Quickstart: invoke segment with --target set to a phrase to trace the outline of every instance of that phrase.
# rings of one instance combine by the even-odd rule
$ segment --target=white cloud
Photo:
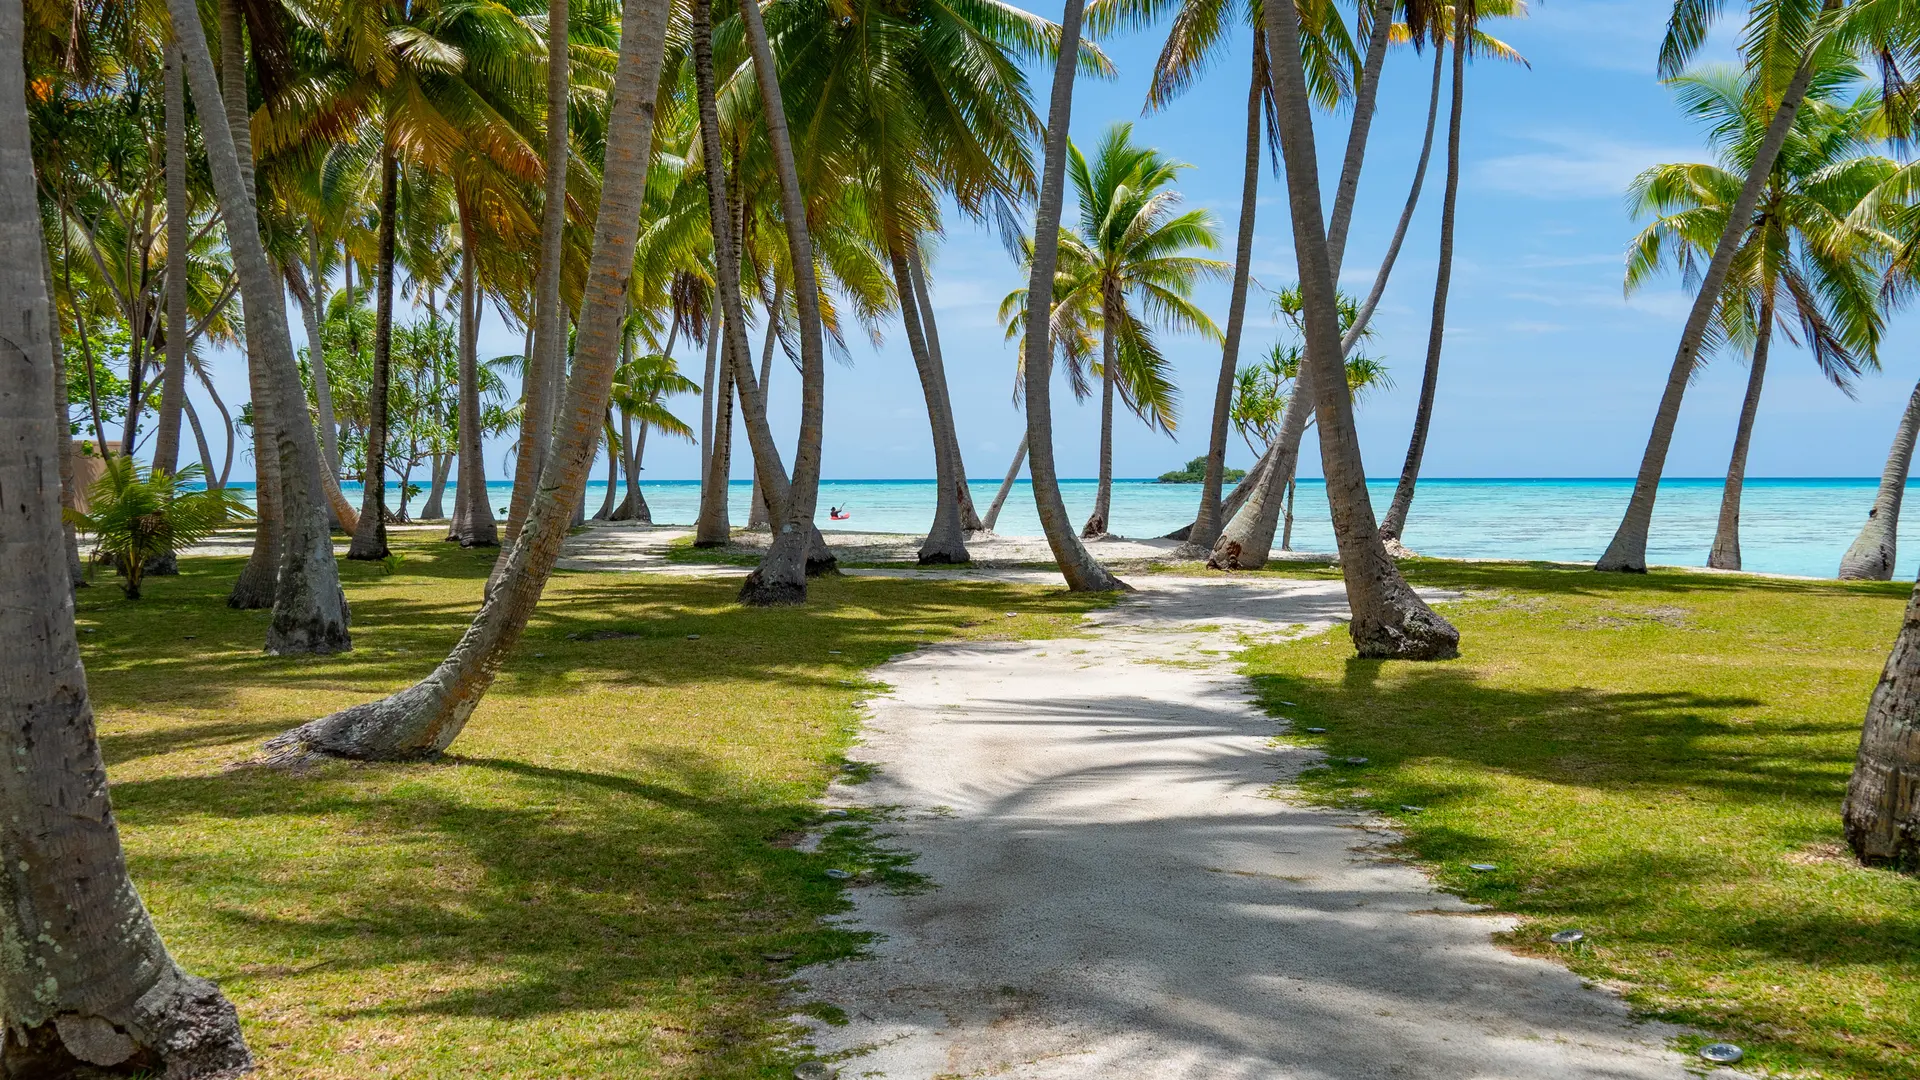
[[[1663,162],[1692,160],[1700,156],[1697,149],[1629,142],[1594,133],[1539,133],[1531,137],[1540,149],[1490,158],[1475,168],[1475,179],[1479,186],[1529,197],[1556,200],[1602,198],[1622,199],[1631,180],[1649,166]]]

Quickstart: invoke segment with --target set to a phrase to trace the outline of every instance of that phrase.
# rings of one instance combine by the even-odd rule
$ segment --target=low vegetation
[[[258,651],[264,612],[232,612],[223,602],[239,559],[182,558],[179,578],[151,579],[139,604],[98,586],[80,594],[80,635],[132,872],[170,948],[190,970],[215,978],[237,1006],[265,1077],[785,1078],[783,977],[798,965],[857,952],[861,937],[819,921],[847,905],[825,868],[866,871],[865,880],[910,887],[912,875],[884,845],[884,824],[850,823],[812,855],[790,846],[821,815],[818,800],[852,738],[869,668],[924,641],[1059,634],[1096,601],[1018,586],[840,578],[815,581],[806,609],[745,609],[732,601],[737,582],[615,574],[558,574],[516,655],[451,756],[434,765],[331,766],[301,777],[235,766],[264,738],[299,721],[400,687],[444,656],[475,608],[492,554],[396,535],[397,565],[344,563],[357,648],[343,657],[274,659]]]
[[[1194,458],[1181,468],[1161,474],[1156,480],[1160,483],[1204,483],[1207,466],[1207,457],[1203,455]],[[1223,481],[1229,483],[1237,482],[1245,477],[1245,470],[1228,467],[1223,469]]]
[[[1332,764],[1304,781],[1314,797],[1374,810],[1400,823],[1406,850],[1446,888],[1525,920],[1505,941],[1523,952],[1550,955],[1590,979],[1620,988],[1640,1012],[1743,1043],[1751,1065],[1780,1075],[1906,1080],[1920,1073],[1920,879],[1857,866],[1842,843],[1839,811],[1867,702],[1900,622],[1908,585],[1811,583],[1667,572],[1628,577],[1546,567],[1413,561],[1405,565],[1416,585],[1465,594],[1445,611],[1464,634],[1461,660],[1417,665],[1355,659],[1342,631],[1248,651],[1245,663],[1269,709],[1294,721],[1292,737],[1325,746]],[[1559,929],[1583,929],[1586,941],[1568,948],[1547,940]],[[1288,567],[1277,574],[1333,574],[1325,569]]]

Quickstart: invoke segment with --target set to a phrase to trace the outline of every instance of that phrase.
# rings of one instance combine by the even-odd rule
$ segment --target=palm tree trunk
[[[383,141],[381,152],[381,196],[378,230],[376,317],[373,364],[368,399],[369,419],[362,504],[359,521],[347,553],[347,559],[381,561],[389,555],[386,532],[385,482],[388,423],[397,221],[397,156],[389,138]],[[403,514],[406,500],[404,481],[400,492]]]
[[[1625,516],[1595,569],[1606,571],[1645,572],[1645,551],[1654,503],[1684,393],[1692,375],[1707,326],[1723,294],[1727,275],[1762,193],[1814,73],[1813,56],[1804,57],[1786,89],[1755,156],[1741,192],[1732,209],[1701,282],[1676,352]],[[1826,9],[1834,7],[1839,0],[1827,0]]]
[[[769,394],[774,346],[777,340],[779,315],[784,303],[784,282],[777,282],[775,294],[767,309],[767,323],[759,370],[759,383],[763,397]],[[749,502],[748,530],[771,529],[771,508],[763,495],[756,471]]]
[[[1196,558],[1210,552],[1222,529],[1221,499],[1238,353],[1244,324],[1254,240],[1259,182],[1264,71],[1264,35],[1256,28],[1247,112],[1242,194],[1234,271],[1230,293],[1228,318],[1212,418],[1208,456],[1198,511],[1183,546],[1175,553],[1181,558]]]
[[[223,486],[219,476],[214,467],[210,447],[190,396],[183,397],[183,409],[190,429],[194,436],[207,487],[218,489]]]
[[[920,310],[907,257],[896,245],[889,253],[905,335],[918,373],[927,405],[936,465],[936,510],[929,532],[918,552],[919,565],[963,564],[971,561],[965,542],[953,475],[953,458],[942,432],[940,403],[943,389],[941,373],[933,367],[927,342],[920,319]]]
[[[1248,498],[1216,540],[1207,560],[1208,568],[1222,570],[1249,570],[1262,568],[1268,560],[1283,503],[1288,473],[1281,465],[1278,455],[1263,457],[1257,466]]]
[[[1397,547],[1414,494],[1429,433],[1443,344],[1454,247],[1456,209],[1460,175],[1460,149],[1467,49],[1457,47],[1454,52],[1447,154],[1447,171],[1441,213],[1438,261],[1426,359],[1415,419],[1407,453],[1390,507],[1380,529],[1383,539]],[[1465,41],[1469,32],[1468,5],[1456,4],[1452,40]]]
[[[806,211],[778,76],[778,68],[757,0],[741,0],[739,7],[754,66],[768,140],[779,181],[782,211],[792,270],[801,357],[801,410],[798,440],[790,488],[784,492],[769,484],[769,496],[782,506],[773,541],[761,563],[744,581],[738,597],[744,603],[759,606],[802,603],[806,597],[806,577],[834,566],[814,524],[822,459],[824,408],[824,346],[819,287]],[[764,424],[764,403],[749,402],[746,379],[742,379],[743,399],[751,423]]]
[[[309,320],[310,360],[324,468],[337,476],[339,468],[337,429],[331,397],[330,376],[324,361],[323,331],[327,297],[321,236],[317,225],[309,228],[310,300],[312,314]]]
[[[76,589],[88,586],[83,564],[79,556],[77,530],[65,512],[76,508],[78,494],[66,369],[55,297],[50,248],[43,243],[38,246],[42,275],[42,291],[49,319],[47,323],[52,369],[53,410],[51,416],[58,445],[57,456],[60,486],[61,534],[71,587]]]
[[[418,518],[422,521],[439,521],[448,519],[444,506],[445,488],[454,456],[450,454],[433,453],[429,455],[430,469],[430,485],[427,499]]]
[[[1409,192],[1400,218],[1369,293],[1361,305],[1354,322],[1343,339],[1343,353],[1350,353],[1354,344],[1364,332],[1383,295],[1417,207],[1430,157],[1440,99],[1445,51],[1444,43],[1437,40],[1433,43],[1434,59],[1429,109],[1422,146]]]
[[[315,272],[310,282],[296,260],[289,260],[285,265],[287,279],[302,311],[309,343],[309,369],[312,374],[321,448],[319,479],[334,525],[350,533],[357,529],[359,516],[340,489],[337,464],[336,430],[332,411],[329,385],[326,378],[320,313],[322,309],[318,254],[314,258]]]
[[[1354,112],[1331,216],[1326,225],[1326,238],[1333,277],[1336,283],[1342,266],[1348,230],[1357,200],[1357,189],[1362,168],[1392,24],[1394,0],[1374,0],[1368,43],[1361,80],[1355,91]],[[1290,68],[1298,67],[1298,49],[1283,61]],[[1267,36],[1270,44],[1277,42],[1277,35],[1268,27]]]
[[[1095,504],[1079,535],[1084,539],[1104,538],[1108,532],[1112,483],[1113,421],[1117,358],[1117,344],[1115,330],[1121,310],[1108,286],[1103,297],[1102,323],[1103,327],[1102,400],[1098,472]]]
[[[710,313],[705,345],[706,349],[705,375],[701,387],[701,427],[699,448],[700,456],[700,475],[704,492],[713,442],[718,350],[721,316],[719,307],[715,306]]]
[[[1862,736],[1843,805],[1843,823],[1847,841],[1859,860],[1867,865],[1889,865],[1910,870],[1920,867],[1920,590],[1917,586],[1865,717]]]
[[[463,547],[492,547],[498,545],[498,534],[486,482],[477,339],[480,316],[480,301],[475,254],[479,245],[467,207],[463,201],[456,203],[462,236],[460,336],[455,499],[453,538]]]
[[[725,356],[720,366],[718,390],[714,420],[715,427],[695,530],[694,547],[701,548],[724,546],[730,540],[730,520],[728,504],[731,463],[731,443],[733,423],[733,377],[736,366],[730,356]],[[728,337],[719,345],[724,353],[730,353],[734,345]]]
[[[244,67],[238,48],[238,16],[234,0],[222,2],[222,40],[234,96],[224,100],[193,0],[167,0],[186,65],[189,87],[202,117],[218,117],[217,102],[226,105],[228,122],[201,124],[214,185],[225,223],[240,288],[250,356],[265,373],[255,397],[255,415],[272,429],[272,453],[256,455],[272,461],[282,526],[266,650],[275,654],[339,652],[351,648],[348,612],[320,494],[310,484],[318,472],[319,445],[311,425],[305,421],[304,400],[286,317],[283,289],[261,242],[253,199],[250,144],[245,142]]]
[[[610,407],[606,415],[605,430],[609,437],[603,439],[607,455],[607,469],[606,492],[601,506],[593,516],[594,520],[606,521],[611,519],[616,502],[616,496],[619,483],[619,466],[623,448],[616,445],[611,437],[613,415]]]
[[[223,460],[217,482],[214,481],[209,461],[209,483],[213,486],[223,488],[228,485],[235,450],[236,434],[231,415],[207,374],[202,370],[197,372],[203,387],[207,392],[219,415],[223,433]],[[189,397],[187,407],[192,409]]]
[[[590,264],[566,401],[554,430],[554,442],[522,532],[507,554],[504,571],[495,574],[478,614],[449,656],[424,680],[392,696],[319,719],[276,738],[268,745],[279,761],[299,761],[314,755],[404,761],[438,755],[457,737],[525,629],[561,551],[572,506],[584,490],[617,363],[652,140],[654,113],[670,8],[669,0],[631,0],[623,7],[619,57],[606,133],[605,163]]]
[[[547,130],[541,244],[533,307],[533,345],[526,370],[522,424],[513,491],[504,533],[509,549],[519,535],[535,495],[533,486],[544,473],[544,464],[553,429],[556,406],[554,388],[566,365],[567,320],[561,297],[567,176],[569,157],[569,0],[548,0]]]
[[[1009,495],[1028,454],[1028,436],[1023,434],[1012,462],[983,522],[981,531],[989,534],[993,533],[1000,512]]]
[[[936,436],[944,441],[952,464],[953,483],[963,533],[981,532],[983,525],[974,506],[957,432],[949,389],[944,369],[944,361],[920,249],[915,244],[909,256],[910,275],[927,347],[930,368],[935,374],[938,394]]]
[[[1713,569],[1741,570],[1739,535],[1740,509],[1747,455],[1764,379],[1774,315],[1773,296],[1769,290],[1763,297],[1754,351],[1750,364],[1750,373],[1724,487],[1716,533],[1710,551],[1707,565]]]
[[[1055,559],[1071,591],[1111,591],[1131,589],[1091,557],[1073,531],[1060,494],[1053,452],[1050,401],[1053,350],[1049,330],[1064,188],[1065,156],[1085,0],[1065,0],[1045,133],[1042,179],[1037,205],[1028,294],[1024,376],[1030,473],[1037,513]]]
[[[1222,500],[1220,514],[1221,521],[1230,522],[1250,496],[1257,483],[1258,474],[1263,470],[1269,458],[1279,450],[1277,440],[1267,446],[1253,465]],[[1190,540],[1197,520],[1165,534],[1160,538],[1181,541]]]
[[[211,982],[187,974],[171,959],[128,875],[90,705],[75,630],[70,578],[61,535],[60,463],[69,442],[68,422],[51,408],[57,400],[44,241],[32,174],[22,52],[25,35],[20,4],[0,4],[0,431],[0,490],[7,493],[7,518],[0,542],[0,640],[6,641],[6,662],[0,665],[0,749],[9,765],[0,775],[0,845],[9,865],[0,892],[0,999],[6,1002],[6,1073],[15,1076],[63,1076],[95,1066],[141,1065],[141,1071],[188,1079],[236,1074],[252,1066],[234,1010]]]
[[[1349,631],[1361,657],[1430,659],[1457,656],[1458,632],[1414,594],[1383,547],[1369,499],[1342,357],[1331,246],[1323,226],[1312,120],[1300,55],[1298,14],[1290,4],[1268,4],[1264,9],[1287,180],[1305,318],[1307,355],[1302,378],[1313,379],[1323,468],[1352,618]]]
[[[190,331],[187,310],[187,249],[190,243],[187,199],[185,91],[177,48],[169,41],[163,50],[166,212],[166,281],[165,368],[162,375],[162,395],[152,467],[156,473],[172,474],[178,467],[181,415],[185,389],[187,343]]]
[[[1297,476],[1288,480],[1281,546],[1282,551],[1292,552],[1291,537],[1294,521],[1294,508],[1297,491]]]
[[[1920,425],[1920,383],[1916,385],[1898,425],[1868,520],[1843,557],[1837,576],[1846,580],[1891,580],[1895,569],[1899,520],[1909,470]]]

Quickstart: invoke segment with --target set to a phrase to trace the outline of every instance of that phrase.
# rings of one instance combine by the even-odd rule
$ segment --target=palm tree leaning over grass
[[[1290,5],[1269,3],[1264,10],[1282,149],[1284,156],[1305,330],[1305,374],[1315,393],[1323,470],[1351,613],[1350,634],[1361,657],[1435,659],[1457,656],[1459,633],[1412,591],[1383,545],[1368,496],[1349,392],[1344,378],[1333,253],[1344,245],[1345,231],[1336,194],[1336,229],[1328,229],[1322,212],[1310,98],[1300,58],[1300,20]]]
[[[1053,354],[1052,322],[1056,265],[1058,261],[1073,88],[1085,0],[1065,0],[1045,131],[1043,165],[1035,218],[1028,287],[1023,367],[1030,475],[1038,515],[1051,550],[1070,591],[1106,592],[1131,589],[1090,556],[1075,534],[1060,494],[1053,450],[1050,401],[1051,363],[1033,361]]]
[[[606,130],[605,162],[588,279],[584,293],[565,405],[524,529],[506,552],[501,570],[493,575],[479,612],[448,657],[427,678],[393,695],[310,722],[268,742],[270,761],[293,764],[324,756],[374,760],[412,760],[437,756],[456,738],[522,634],[556,562],[594,458],[619,356],[640,215],[645,193],[658,88],[665,49],[670,0],[630,0],[623,9],[618,66]]]
[[[1132,142],[1130,123],[1111,125],[1090,161],[1070,140],[1068,170],[1078,203],[1079,228],[1061,238],[1078,250],[1061,256],[1062,265],[1077,267],[1070,291],[1086,293],[1085,304],[1097,310],[1102,339],[1099,477],[1094,507],[1080,534],[1085,539],[1107,535],[1111,501],[1114,397],[1117,389],[1149,424],[1171,434],[1177,422],[1177,391],[1167,375],[1167,363],[1154,340],[1155,326],[1197,332],[1218,341],[1221,333],[1190,297],[1196,281],[1227,275],[1227,264],[1186,254],[1193,250],[1212,250],[1217,244],[1212,216],[1203,209],[1174,213],[1180,196],[1167,188],[1185,165]],[[1055,302],[1073,303],[1072,295],[1062,295]]]
[[[1708,264],[1682,333],[1623,520],[1595,568],[1604,571],[1645,572],[1648,531],[1659,484],[1681,404],[1741,242],[1799,108],[1818,70],[1865,46],[1875,50],[1892,73],[1912,54],[1912,13],[1894,0],[1863,0],[1849,5],[1837,0],[1780,0],[1754,6],[1742,48],[1760,110],[1771,116]],[[1712,20],[1723,6],[1713,0],[1677,0],[1661,50],[1659,70],[1664,77],[1678,77],[1706,38]],[[1906,96],[1898,79],[1887,81],[1888,92]],[[1892,109],[1888,116],[1898,122],[1904,109]]]
[[[74,608],[61,533],[59,461],[69,439],[64,417],[53,416],[55,364],[49,334],[52,312],[44,274],[45,247],[31,166],[22,46],[27,38],[21,3],[0,3],[0,430],[0,489],[8,492],[0,517],[0,637],[7,643],[7,662],[0,670],[0,751],[11,765],[0,776],[0,846],[10,862],[0,913],[0,935],[9,943],[0,970],[0,1001],[5,1001],[7,1071],[20,1075],[64,1075],[87,1064],[110,1067],[132,1062],[183,1080],[239,1073],[252,1065],[234,1010],[213,983],[186,973],[171,958],[127,873],[74,629]]]
[[[1816,74],[1776,159],[1728,275],[1712,336],[1749,351],[1749,379],[1736,430],[1709,567],[1740,570],[1739,515],[1746,459],[1776,325],[1793,318],[1823,375],[1849,396],[1862,367],[1878,367],[1877,346],[1882,326],[1873,249],[1849,222],[1850,215],[1897,166],[1871,150],[1882,131],[1878,92],[1861,93],[1850,102],[1843,96],[1860,82],[1859,72],[1846,65],[1831,65]],[[1741,191],[1743,175],[1771,117],[1755,112],[1750,80],[1734,68],[1713,68],[1672,80],[1684,111],[1706,126],[1721,158],[1720,164],[1689,163],[1654,166],[1635,179],[1629,194],[1638,213],[1657,215],[1629,247],[1626,286],[1630,293],[1668,264],[1690,281],[1724,229],[1728,212]]]
[[[1920,585],[1916,585],[1883,673],[1870,699],[1854,766],[1843,803],[1843,827],[1848,844],[1862,864],[1891,866],[1911,871],[1920,868]]]
[[[255,410],[265,408],[268,419],[287,418],[272,425],[273,445],[259,458],[272,460],[282,522],[272,616],[265,646],[270,653],[330,653],[351,649],[346,600],[340,586],[322,493],[317,490],[320,445],[307,416],[287,321],[283,291],[262,244],[252,195],[250,171],[243,168],[230,125],[213,122],[201,125],[214,184],[225,223],[241,293],[250,355],[257,356],[264,376],[256,388]],[[189,0],[169,0],[168,6],[187,69],[189,89],[202,117],[218,117],[225,106],[196,6]]]
[[[1412,433],[1395,493],[1380,528],[1390,551],[1403,550],[1399,540],[1413,499],[1430,427],[1442,349],[1454,251],[1455,214],[1460,180],[1460,151],[1466,65],[1469,55],[1490,53],[1525,64],[1525,60],[1502,44],[1477,33],[1479,21],[1484,16],[1525,13],[1522,0],[1460,0],[1453,4],[1447,40],[1463,44],[1454,49],[1447,151],[1447,170],[1441,211],[1439,253],[1426,359]],[[1442,48],[1438,26],[1431,28],[1436,54],[1436,76]]]

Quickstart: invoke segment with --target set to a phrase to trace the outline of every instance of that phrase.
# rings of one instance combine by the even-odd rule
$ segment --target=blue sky
[[[1649,163],[1702,159],[1702,139],[1680,116],[1652,68],[1668,5],[1651,0],[1557,0],[1537,6],[1529,19],[1487,25],[1527,57],[1532,67],[1479,60],[1468,73],[1455,270],[1433,431],[1423,472],[1430,476],[1629,476],[1635,471],[1689,299],[1671,277],[1625,299],[1620,286],[1622,250],[1636,229],[1622,198],[1627,181]],[[1215,213],[1227,259],[1237,221],[1246,85],[1243,38],[1186,97],[1161,114],[1140,116],[1146,81],[1161,41],[1151,31],[1101,42],[1119,68],[1119,78],[1077,86],[1072,128],[1076,141],[1090,146],[1114,120],[1134,120],[1136,138],[1192,165],[1179,182],[1188,203]],[[1749,476],[1876,476],[1920,365],[1911,361],[1912,319],[1899,318],[1885,344],[1885,372],[1864,378],[1855,402],[1823,382],[1802,350],[1777,347],[1753,444]],[[1025,282],[993,235],[956,219],[931,265],[935,305],[968,473],[978,479],[1002,474],[1025,423],[1011,400],[1013,354],[993,316],[1002,295]],[[923,477],[934,472],[925,407],[902,335],[892,325],[879,348],[856,339],[851,367],[829,362],[825,473],[838,478]],[[1358,418],[1369,475],[1397,474],[1419,387],[1433,287],[1443,141],[1438,139],[1426,194],[1376,321],[1375,353],[1385,359],[1398,386],[1367,399]],[[1406,194],[1424,120],[1429,61],[1407,49],[1390,54],[1341,285],[1359,294],[1367,288]],[[1128,418],[1117,423],[1116,474],[1153,476],[1203,452],[1219,349],[1197,338],[1167,337],[1183,396],[1179,436],[1172,440]],[[1747,371],[1737,358],[1722,355],[1701,370],[1689,394],[1667,468],[1670,476],[1723,474]],[[1256,285],[1242,360],[1255,356],[1278,336],[1261,291],[1287,286],[1296,277],[1281,182],[1264,174],[1254,264]],[[1092,476],[1097,468],[1098,401],[1077,404],[1058,382],[1054,397],[1057,453],[1063,476]],[[647,446],[647,475],[654,479],[693,479],[698,459],[692,447],[654,439]],[[772,392],[775,430],[791,448],[798,408],[797,373],[777,361]],[[1323,162],[1344,142],[1347,117],[1317,116]],[[519,333],[489,321],[482,355],[519,351]],[[223,364],[223,393],[245,400],[244,374],[230,357]],[[1226,287],[1204,289],[1204,305],[1224,324]],[[500,480],[504,442],[488,450],[488,476]],[[697,423],[697,398],[678,399],[680,415]],[[1034,72],[1034,93],[1044,100],[1049,71]],[[1318,475],[1318,453],[1308,448],[1302,473]],[[1236,438],[1230,459],[1243,464],[1253,456]],[[681,366],[697,379],[703,357],[688,355]],[[1709,54],[1730,59],[1724,33]]]

